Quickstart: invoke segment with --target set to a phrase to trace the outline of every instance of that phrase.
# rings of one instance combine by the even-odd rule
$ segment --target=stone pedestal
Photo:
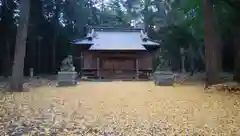
[[[153,78],[154,76],[154,79],[155,85],[164,86],[171,86],[173,85],[175,80],[175,76],[173,72],[169,71],[157,71],[156,73],[155,71]]]
[[[66,72],[60,71],[62,72],[58,72],[58,78],[57,76],[58,82],[58,86],[70,86],[77,85],[77,81],[76,80],[77,76],[77,72]]]

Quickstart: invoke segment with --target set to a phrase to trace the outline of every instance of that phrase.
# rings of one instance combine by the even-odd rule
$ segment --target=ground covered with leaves
[[[203,90],[203,85],[167,87],[157,87],[151,82],[116,82],[82,82],[76,87],[69,87],[61,88],[55,87],[54,83],[49,86],[33,88],[27,92],[17,93],[2,93],[0,101],[0,135],[83,135],[96,136],[94,135],[113,136],[126,135],[133,136],[137,135],[141,136],[145,135],[158,136],[164,135],[168,136],[175,135],[201,135],[236,136],[240,135],[240,95],[228,92],[208,91]]]

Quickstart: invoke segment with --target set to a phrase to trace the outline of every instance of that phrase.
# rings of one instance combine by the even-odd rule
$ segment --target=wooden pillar
[[[136,59],[136,79],[139,79],[139,62],[137,58]]]
[[[100,78],[99,70],[100,68],[100,61],[98,56],[97,59],[97,77]]]

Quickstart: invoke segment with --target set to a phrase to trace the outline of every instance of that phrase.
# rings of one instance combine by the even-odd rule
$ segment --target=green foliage
[[[165,50],[169,53],[163,57],[167,58],[178,59],[179,57],[179,48],[182,47],[186,48],[192,47],[191,53],[186,53],[187,57],[192,55],[196,58],[198,58],[199,63],[203,63],[204,60],[203,57],[204,52],[203,51],[204,44],[203,43],[204,39],[203,26],[203,0],[180,0],[182,1],[175,0],[169,1],[168,0],[161,6],[162,10],[164,7],[167,12],[165,16],[158,16],[161,20],[165,20],[165,24],[158,24],[156,23],[153,25],[160,26],[160,31],[154,34],[156,39],[162,40],[162,44]],[[223,44],[228,44],[233,38],[234,33],[236,29],[235,28],[236,20],[239,19],[239,15],[237,14],[239,10],[237,2],[236,1],[234,6],[234,0],[222,0],[218,1],[213,1],[214,7],[214,11],[216,15],[216,25],[218,33],[222,36]]]
[[[162,49],[168,53],[160,54],[166,59],[170,59],[172,63],[171,64],[176,67],[180,68],[180,48],[184,48],[189,52],[186,52],[187,57],[194,56],[193,58],[201,58],[198,50],[202,50],[203,34],[203,24],[202,5],[201,0],[191,1],[187,0],[179,1],[178,0],[172,1],[169,0],[162,3],[162,5],[158,5],[159,7],[164,8],[166,12],[165,16],[155,16],[162,19],[161,23],[163,24],[153,24],[156,26],[160,27],[159,30],[153,35],[158,35],[152,38],[154,38],[162,41]],[[202,59],[198,59],[198,61],[203,61]],[[191,47],[193,49],[189,50],[187,50]]]
[[[56,36],[56,52],[57,60],[61,60],[65,51],[67,50],[69,40],[76,38],[80,38],[84,36],[86,31],[86,27],[90,25],[98,25],[128,27],[133,19],[137,25],[143,23],[150,37],[156,40],[162,41],[163,50],[165,50],[163,55],[166,59],[175,60],[178,66],[179,56],[179,48],[184,47],[186,50],[192,47],[191,53],[186,53],[187,56],[194,55],[195,58],[202,58],[197,60],[203,64],[203,42],[204,38],[203,27],[203,4],[202,0],[110,0],[106,1],[102,0],[33,0],[31,6],[30,24],[27,49],[34,53],[27,54],[27,65],[34,67],[38,60],[43,62],[45,61],[38,58],[46,55],[34,56],[37,52],[36,45],[41,44],[41,49],[48,52],[47,56],[51,57],[54,44],[54,36]],[[237,1],[231,0],[214,0],[213,3],[215,12],[217,16],[218,31],[221,35],[224,42],[229,44],[235,32],[235,27],[240,21],[238,12],[239,12],[240,7]],[[14,42],[16,31],[16,27],[18,15],[17,9],[18,1],[14,1],[0,0],[2,4],[0,6],[0,18],[1,16],[0,25],[1,35],[0,41],[3,46],[0,47],[0,51],[5,53],[7,48],[7,44],[11,44],[10,55],[13,56]],[[42,42],[38,43],[38,38],[42,37]],[[1,59],[6,55],[1,53]],[[49,60],[48,64],[51,64],[51,60]]]

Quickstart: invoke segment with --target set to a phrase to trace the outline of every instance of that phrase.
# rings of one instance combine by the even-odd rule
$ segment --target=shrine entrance
[[[136,65],[135,60],[134,58],[112,57],[105,57],[100,59],[100,76],[104,78],[135,78],[136,76]]]

